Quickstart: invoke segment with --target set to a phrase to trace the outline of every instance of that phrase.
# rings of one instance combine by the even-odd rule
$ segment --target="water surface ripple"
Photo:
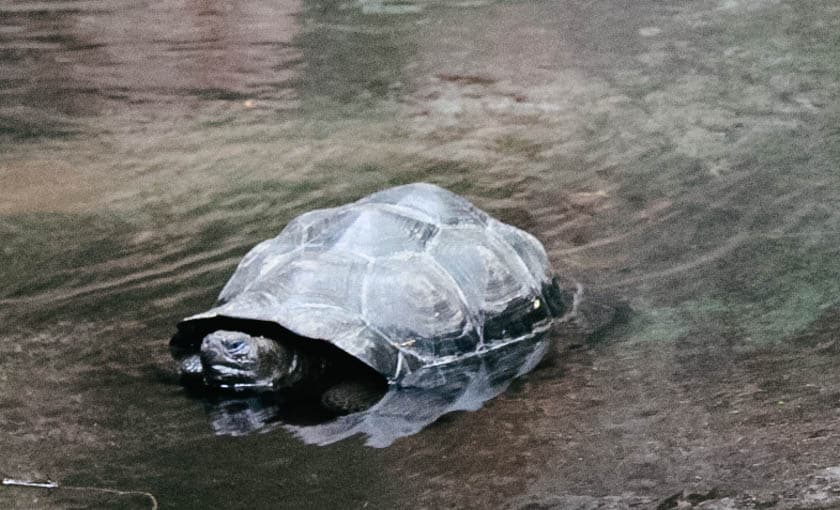
[[[560,506],[625,493],[658,502],[678,492],[772,495],[819,468],[840,465],[840,376],[836,325],[840,316],[840,66],[840,7],[830,0],[706,0],[682,3],[555,0],[465,2],[352,0],[348,1],[19,1],[0,4],[0,446],[1,477],[150,493],[166,508],[441,508]],[[202,400],[187,397],[175,378],[166,345],[177,321],[210,305],[242,255],[303,211],[345,203],[384,187],[416,181],[434,181],[544,241],[555,268],[595,292],[625,298],[635,311],[627,324],[589,345],[561,343],[547,362],[476,412],[455,412],[383,449],[368,448],[358,436],[320,447],[306,444],[285,428],[243,437],[216,437]],[[0,507],[15,508],[121,505],[147,508],[150,500],[126,494],[1,486]]]

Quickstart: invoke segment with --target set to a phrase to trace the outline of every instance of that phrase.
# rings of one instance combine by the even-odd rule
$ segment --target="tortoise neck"
[[[278,388],[286,388],[302,386],[315,382],[322,378],[327,371],[328,363],[326,359],[313,353],[294,347],[286,347],[288,359],[287,366],[283,376],[277,384]]]

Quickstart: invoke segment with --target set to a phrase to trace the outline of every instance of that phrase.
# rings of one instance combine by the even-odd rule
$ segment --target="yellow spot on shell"
[[[540,308],[541,304],[541,303],[540,299],[535,299],[534,303],[533,304],[533,309],[536,310]]]

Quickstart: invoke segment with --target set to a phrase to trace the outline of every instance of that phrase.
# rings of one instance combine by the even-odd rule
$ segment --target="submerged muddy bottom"
[[[111,0],[90,2],[18,2],[0,7],[0,447],[0,476],[6,479],[59,482],[59,489],[0,485],[2,508],[65,508],[69,506],[267,508],[532,508],[721,507],[816,508],[838,506],[836,469],[840,462],[840,379],[837,326],[840,315],[840,175],[838,6],[828,1],[727,0],[665,5],[654,2],[319,2],[158,3],[152,7]],[[545,244],[555,269],[597,293],[624,298],[634,310],[628,322],[591,342],[556,335],[556,351],[542,365],[475,412],[454,412],[382,449],[368,447],[359,435],[322,447],[305,444],[285,429],[241,437],[215,436],[205,402],[185,395],[166,347],[177,320],[209,307],[245,251],[306,210],[349,202],[378,189],[415,181],[433,182],[460,194],[498,218],[531,232]]]

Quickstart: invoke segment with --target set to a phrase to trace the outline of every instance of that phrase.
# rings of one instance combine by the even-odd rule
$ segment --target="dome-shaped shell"
[[[219,296],[217,307],[186,319],[178,325],[181,332],[207,330],[200,325],[224,318],[273,322],[303,337],[326,340],[373,367],[394,383],[415,369],[475,355],[511,342],[524,340],[548,328],[551,315],[542,292],[550,285],[549,264],[542,245],[531,235],[493,219],[461,197],[431,184],[413,184],[387,189],[341,207],[312,211],[292,220],[277,237],[258,244],[243,259]],[[185,334],[177,341],[196,344],[196,339]]]

